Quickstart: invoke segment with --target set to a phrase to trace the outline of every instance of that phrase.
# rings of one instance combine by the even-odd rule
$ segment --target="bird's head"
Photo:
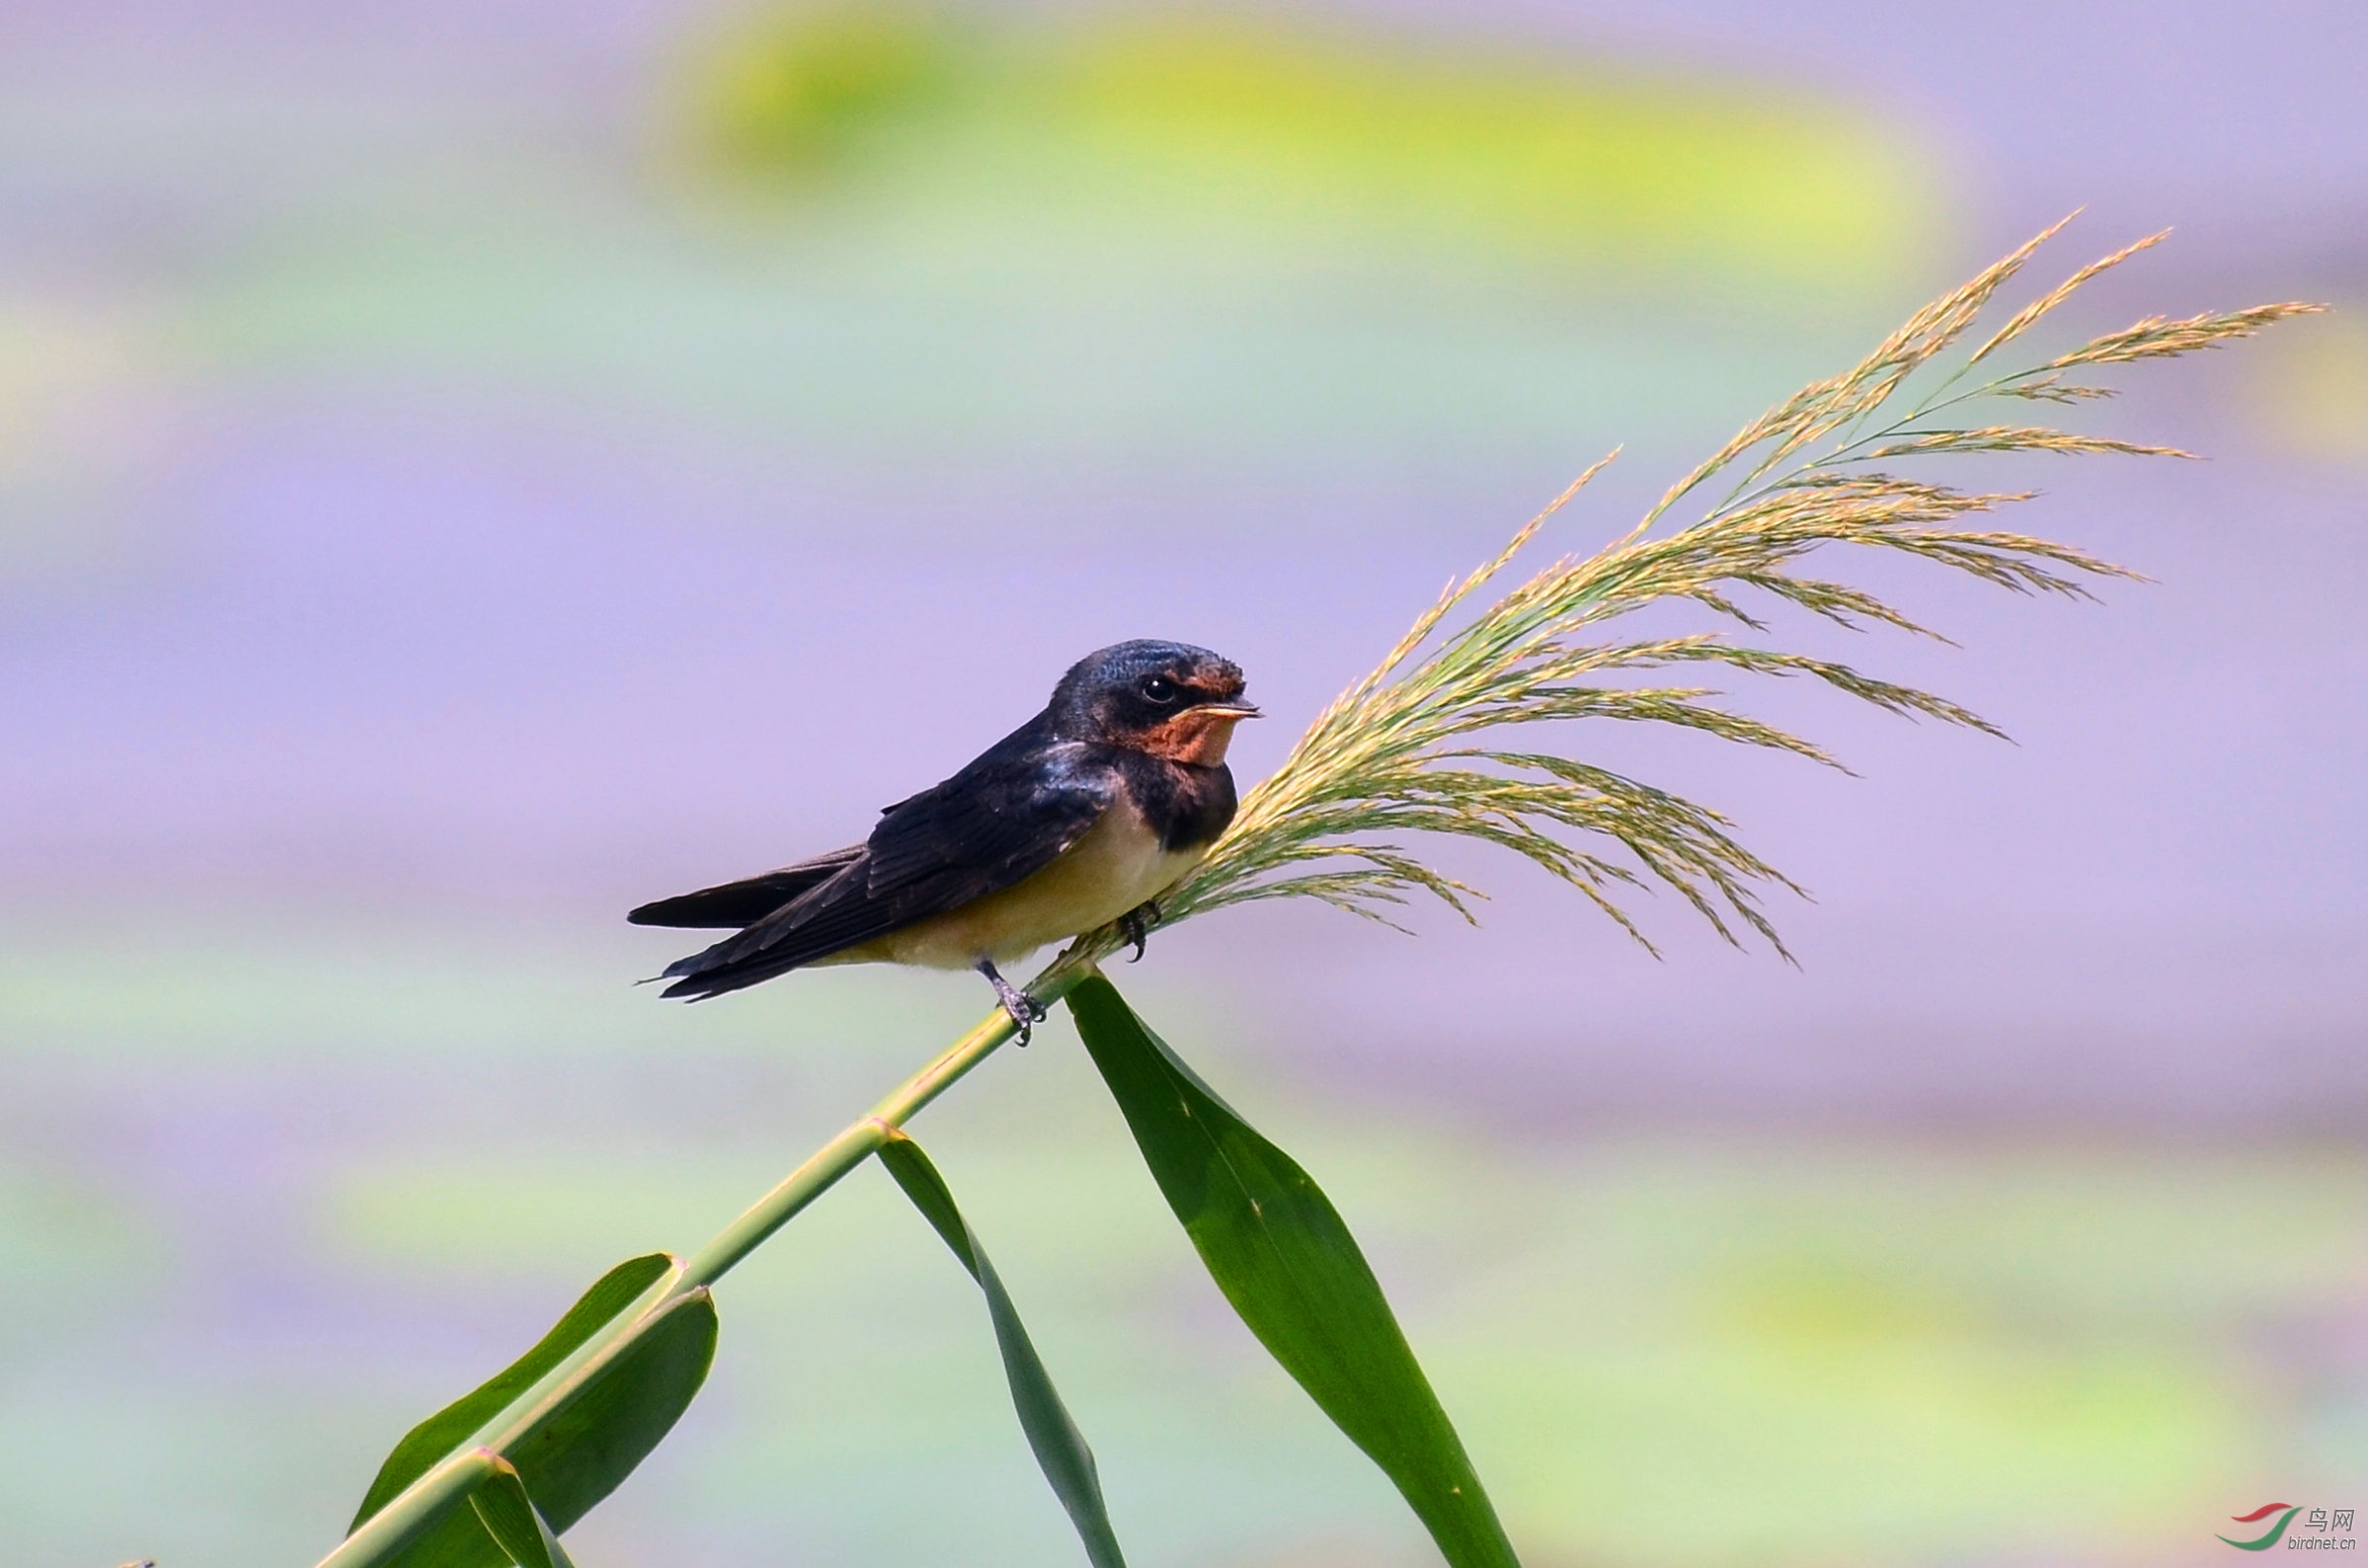
[[[1136,640],[1101,649],[1073,666],[1057,685],[1049,708],[1056,732],[1065,739],[1110,744],[1196,766],[1223,764],[1234,725],[1259,711],[1239,698],[1245,683],[1240,667],[1205,649],[1165,641]]]

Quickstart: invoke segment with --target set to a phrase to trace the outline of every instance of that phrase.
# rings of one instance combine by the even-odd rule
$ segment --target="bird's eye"
[[[1145,698],[1154,703],[1164,704],[1173,701],[1177,693],[1177,688],[1174,682],[1166,676],[1154,674],[1144,679],[1139,688]]]

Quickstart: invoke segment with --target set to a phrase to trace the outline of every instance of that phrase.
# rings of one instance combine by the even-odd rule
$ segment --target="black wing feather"
[[[628,913],[627,920],[634,924],[685,928],[743,928],[754,924],[829,879],[862,855],[865,846],[858,844],[837,850],[766,874],[641,905]]]
[[[668,996],[706,996],[737,989],[950,910],[1025,879],[1076,842],[1109,806],[1115,792],[1112,778],[1083,745],[1054,742],[1042,717],[1000,743],[948,781],[889,809],[860,852],[828,879],[734,936],[670,967]]]

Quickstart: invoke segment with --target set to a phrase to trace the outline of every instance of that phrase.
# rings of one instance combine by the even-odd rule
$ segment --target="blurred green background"
[[[14,1563],[305,1563],[327,1549],[394,1438],[525,1346],[608,1262],[698,1241],[983,1009],[969,978],[827,972],[688,1010],[630,989],[679,945],[621,925],[623,907],[830,845],[1028,714],[1069,659],[1124,635],[1185,636],[1239,658],[1275,722],[1238,748],[1248,777],[1436,591],[1604,449],[1627,451],[1556,545],[1592,548],[1766,401],[1850,359],[1917,301],[2085,199],[2094,208],[2044,276],[2171,220],[2183,233],[2064,328],[2280,296],[2368,298],[2368,133],[2345,104],[2368,60],[2368,25],[2340,6],[2272,7],[2233,39],[2211,6],[2010,8],[1952,20],[1833,4],[1007,8],[41,3],[0,26],[0,1504]],[[1532,1564],[2164,1564],[2227,1560],[2213,1532],[2262,1502],[2368,1503],[2368,913],[2361,822],[2368,343],[2342,314],[2143,384],[2101,427],[2213,451],[2210,470],[2004,470],[2053,493],[2024,523],[2092,545],[2163,580],[2081,613],[1902,585],[1968,652],[1831,644],[2002,719],[2020,748],[1911,730],[1777,692],[1758,708],[1837,741],[1862,782],[1628,735],[1566,740],[1725,806],[1820,902],[1777,912],[1805,967],[1727,953],[1655,908],[1656,965],[1556,892],[1484,860],[1488,927],[1396,938],[1307,908],[1232,912],[1164,936],[1119,981],[1175,1045],[1322,1180],[1360,1234]],[[570,1539],[597,1564],[1040,1564],[1077,1552],[1015,1429],[977,1294],[885,1181],[864,1171],[728,1282],[716,1374],[672,1440]],[[1403,1508],[1232,1321],[1059,1019],[917,1125],[996,1259],[1089,1440],[1134,1561],[1276,1568],[1432,1561]]]

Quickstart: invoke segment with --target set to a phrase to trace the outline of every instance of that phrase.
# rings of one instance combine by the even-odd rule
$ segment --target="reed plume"
[[[1167,920],[1249,901],[1305,896],[1383,922],[1414,894],[1431,895],[1469,919],[1474,891],[1424,863],[1407,839],[1426,832],[1480,839],[1517,852],[1575,887],[1638,942],[1652,946],[1616,895],[1656,884],[1675,891],[1730,943],[1744,927],[1785,951],[1761,902],[1767,889],[1800,890],[1739,841],[1718,811],[1636,779],[1554,752],[1507,747],[1495,732],[1544,720],[1609,719],[1669,725],[1839,766],[1813,742],[1721,705],[1708,686],[1607,683],[1617,673],[1697,666],[1814,680],[1887,711],[2000,733],[1976,714],[1927,690],[1883,680],[1851,666],[1764,645],[1760,609],[1773,600],[1855,630],[1878,625],[1934,636],[1870,591],[1801,570],[1822,548],[1853,545],[1907,554],[2016,592],[2088,597],[2087,581],[2136,574],[2070,545],[1982,525],[1988,514],[2033,493],[1970,491],[1887,472],[1871,465],[1960,452],[2038,452],[2188,456],[2177,449],[1970,416],[1988,399],[2071,405],[2112,394],[2068,372],[2205,350],[2323,306],[2291,302],[2171,320],[2154,316],[2019,370],[1975,377],[2085,283],[2165,237],[2157,233],[2084,268],[2022,308],[1919,399],[1903,399],[1905,383],[1943,359],[2060,222],[1922,309],[1847,372],[1808,385],[1764,413],[1665,495],[1627,535],[1590,557],[1558,559],[1457,627],[1449,623],[1611,459],[1596,463],[1477,571],[1448,588],[1381,662],[1315,719],[1276,773],[1255,788],[1210,857],[1163,902]],[[1689,601],[1715,616],[1716,628],[1685,636],[1620,640],[1611,622],[1668,600]],[[1723,478],[1730,488],[1684,526],[1663,528],[1664,519]]]

